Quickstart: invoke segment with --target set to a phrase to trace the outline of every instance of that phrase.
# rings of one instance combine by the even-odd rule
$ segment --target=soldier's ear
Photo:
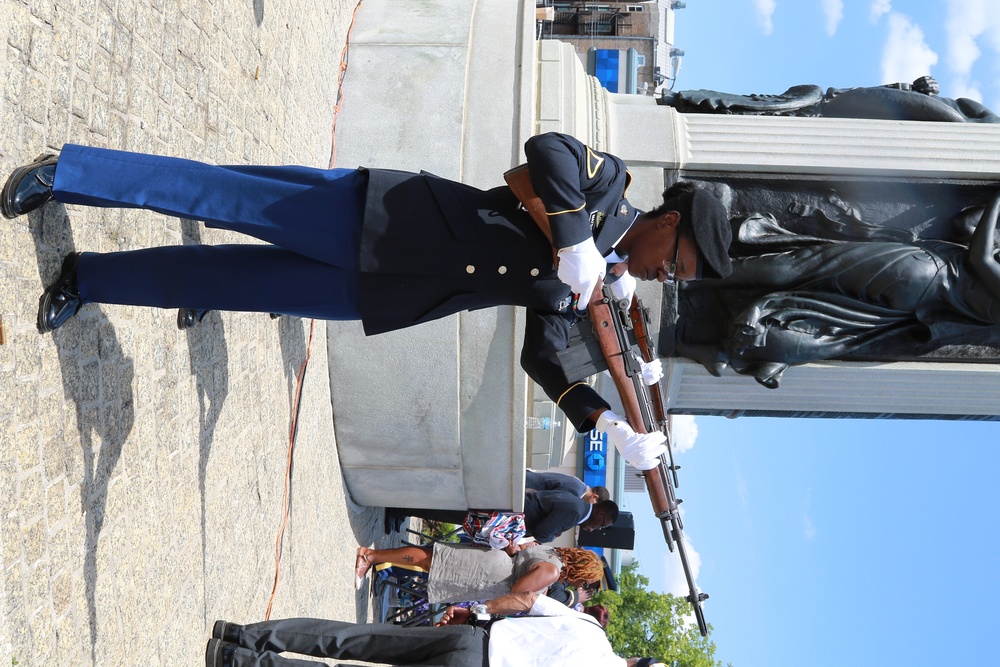
[[[656,228],[659,229],[670,227],[671,228],[676,227],[680,222],[681,216],[678,211],[667,211],[656,218]]]

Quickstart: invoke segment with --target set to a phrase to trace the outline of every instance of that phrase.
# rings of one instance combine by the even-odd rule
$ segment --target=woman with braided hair
[[[581,585],[595,582],[600,580],[604,573],[603,563],[597,554],[589,550],[577,548],[563,548],[557,547],[552,549],[562,563],[562,572],[558,580],[573,585]]]
[[[434,543],[433,548],[409,546],[381,551],[359,546],[356,563],[356,583],[359,588],[369,569],[376,564],[387,563],[409,567],[418,567],[428,572],[428,600],[432,603],[491,599],[508,593],[543,592],[558,580],[577,587],[600,580],[603,574],[603,563],[595,553],[582,549],[533,546],[522,549],[511,555],[504,551],[456,544]]]

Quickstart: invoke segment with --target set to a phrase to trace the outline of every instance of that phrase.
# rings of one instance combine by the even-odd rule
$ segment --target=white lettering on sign
[[[589,434],[588,451],[603,451],[605,444],[605,435],[596,429],[592,429]]]

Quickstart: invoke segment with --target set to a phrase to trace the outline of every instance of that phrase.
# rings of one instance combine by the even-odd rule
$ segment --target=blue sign
[[[595,429],[581,437],[580,446],[582,452],[583,466],[582,479],[589,487],[600,486],[607,486],[607,435]],[[603,547],[583,547],[602,556],[604,552]]]
[[[629,48],[625,50],[609,49],[599,49],[591,46],[587,54],[587,72],[595,76],[603,87],[610,92],[629,94],[637,94],[638,90],[639,53],[635,48]]]
[[[581,448],[583,455],[583,481],[589,486],[607,486],[607,435],[594,429],[582,437]]]
[[[626,92],[625,90],[619,91],[619,82],[624,83],[624,78],[621,74],[620,69],[620,61],[624,61],[619,50],[597,49],[595,54],[593,75],[598,79],[603,87],[610,92]]]

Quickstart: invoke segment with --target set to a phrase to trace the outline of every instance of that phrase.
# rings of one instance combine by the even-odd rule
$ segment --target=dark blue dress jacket
[[[440,318],[461,311],[500,305],[515,305],[527,307],[525,342],[521,356],[522,367],[559,405],[581,433],[593,427],[588,415],[609,405],[585,383],[568,384],[554,354],[568,345],[569,328],[576,318],[569,288],[557,278],[550,244],[506,186],[485,191],[431,175],[370,169],[359,263],[359,289],[362,320],[367,334],[377,334]],[[524,146],[534,187],[549,213],[555,247],[566,247],[592,237],[602,254],[607,254],[639,214],[624,197],[630,177],[620,158],[593,150],[568,135],[551,133],[531,138]]]

